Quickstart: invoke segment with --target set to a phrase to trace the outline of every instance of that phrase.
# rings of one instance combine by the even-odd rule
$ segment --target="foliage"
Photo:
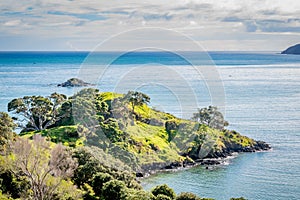
[[[145,94],[141,93],[142,92],[133,91],[129,91],[125,96],[124,98],[128,100],[130,103],[132,107],[132,111],[133,113],[135,112],[135,108],[136,106],[140,106],[142,105],[150,102],[150,97]]]
[[[13,131],[16,126],[16,125],[13,121],[13,120],[7,113],[1,112],[0,113],[0,154],[1,152],[1,151],[5,151],[8,144],[8,143],[14,139],[16,135]]]
[[[159,185],[152,189],[152,191],[151,191],[154,196],[158,197],[158,195],[164,195],[170,198],[171,199],[175,199],[176,195],[173,189],[169,187],[165,184],[161,185]]]
[[[49,96],[51,97],[33,96],[27,96],[20,98],[14,99],[8,103],[8,111],[22,116],[21,118],[17,118],[19,123],[19,126],[23,128],[27,131],[28,130],[43,130],[56,123],[62,116],[59,116],[59,110],[62,104],[66,99],[66,95],[54,93]],[[25,124],[23,123],[25,120]]]
[[[163,194],[158,194],[155,199],[156,200],[174,200],[168,196],[167,196]]]
[[[102,194],[103,185],[107,182],[108,182],[114,179],[110,174],[101,172],[98,172],[93,178],[91,185],[96,196],[101,196]]]
[[[176,200],[201,200],[201,198],[194,194],[189,192],[183,192],[179,194],[176,198]]]
[[[129,193],[128,200],[154,200],[155,198],[152,194],[152,193],[142,190],[129,190]]]
[[[82,187],[86,183],[93,186],[97,186],[93,182],[99,182],[99,180],[95,180],[100,178],[101,173],[105,173],[118,180],[124,181],[127,187],[131,188],[135,188],[139,189],[141,187],[136,183],[134,174],[130,171],[130,167],[129,167],[119,160],[111,155],[105,152],[101,149],[96,147],[80,147],[74,150],[73,156],[78,160],[79,165],[74,174],[73,180],[78,187]]]
[[[39,134],[48,139],[52,142],[57,143],[61,143],[65,146],[73,147],[82,146],[84,145],[85,138],[84,135],[87,130],[83,127],[79,125],[80,126],[63,126],[55,127],[40,131],[33,131],[31,132],[21,133],[20,136],[27,137],[31,137],[36,134]]]
[[[126,137],[126,136],[123,131],[120,130],[119,125],[117,120],[113,118],[109,118],[105,123],[101,122],[100,123],[101,131],[103,131],[103,132],[110,141],[114,143],[117,142],[125,141]]]
[[[209,127],[214,128],[219,130],[223,130],[224,128],[224,126],[228,126],[229,125],[227,121],[224,120],[224,117],[222,113],[218,111],[217,107],[211,106],[207,107],[209,108],[204,108],[198,109],[198,112],[193,115],[192,119],[197,121],[202,124],[208,125]]]
[[[242,197],[240,197],[238,198],[230,198],[230,200],[248,200]]]
[[[66,180],[73,175],[73,173],[77,166],[77,162],[73,159],[68,151],[61,144],[55,145],[52,149],[50,146],[50,142],[47,142],[44,138],[39,135],[35,135],[32,141],[22,138],[17,138],[16,142],[13,143],[12,148],[12,155],[8,155],[6,158],[6,165],[15,175],[20,173],[26,177],[31,187],[32,193],[32,198],[40,200],[44,199],[63,198],[66,194],[71,195],[66,192],[62,192],[58,189],[63,186],[67,190],[72,191],[76,190],[72,184]]]
[[[128,194],[126,184],[125,186],[124,182],[117,180],[111,180],[103,185],[102,193],[102,197],[106,200],[118,199],[119,200],[124,200],[126,199]]]
[[[1,191],[6,194],[9,194],[9,196],[15,199],[15,198],[19,198],[25,195],[26,191],[29,190],[30,186],[28,180],[27,181],[26,177],[20,176],[20,174],[15,175],[13,172],[6,168],[9,166],[1,166],[7,169],[2,169],[0,173],[0,191]]]
[[[4,194],[3,195],[1,189],[0,191],[0,200],[12,200],[12,198],[11,198]]]

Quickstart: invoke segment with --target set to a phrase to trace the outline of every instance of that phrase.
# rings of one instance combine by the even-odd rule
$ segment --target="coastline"
[[[256,141],[256,144],[250,147],[244,147],[236,149],[232,149],[228,148],[222,152],[214,152],[201,159],[193,159],[189,158],[182,162],[159,163],[154,163],[142,166],[142,170],[136,172],[136,176],[138,180],[160,173],[167,172],[174,172],[182,170],[186,170],[194,167],[201,166],[205,166],[206,169],[208,169],[212,166],[224,165],[226,162],[226,160],[234,159],[236,157],[240,154],[245,153],[253,153],[266,152],[272,150],[271,145],[265,142],[261,141]]]

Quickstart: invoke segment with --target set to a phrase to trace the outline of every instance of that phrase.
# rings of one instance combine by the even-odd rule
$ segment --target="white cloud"
[[[4,22],[3,25],[6,26],[16,26],[21,24],[21,20],[12,20],[10,21]]]
[[[173,1],[149,0],[143,1],[133,0],[121,1],[123,0],[104,1],[92,0],[88,1],[52,0],[32,0],[22,1],[12,0],[15,2],[7,1],[0,1],[0,22],[3,26],[0,27],[0,36],[7,35],[11,35],[48,38],[64,38],[76,46],[76,41],[83,41],[87,40],[89,44],[93,41],[100,41],[112,35],[122,31],[140,27],[161,27],[177,30],[194,38],[211,41],[207,42],[212,48],[217,50],[217,45],[224,40],[230,41],[247,40],[247,37],[251,37],[251,40],[255,46],[255,36],[257,36],[257,45],[261,44],[261,33],[273,33],[278,36],[283,34],[287,41],[291,41],[288,36],[294,36],[299,34],[300,14],[300,2],[293,0],[267,0],[263,1],[259,0],[254,0],[250,1],[246,0],[191,0]],[[81,42],[82,48],[92,48],[88,45],[84,46]],[[239,43],[233,42],[235,46]],[[243,48],[242,43],[240,43],[242,50]],[[267,36],[263,39],[268,40]],[[212,45],[213,41],[217,44]],[[69,48],[70,44],[65,47]]]

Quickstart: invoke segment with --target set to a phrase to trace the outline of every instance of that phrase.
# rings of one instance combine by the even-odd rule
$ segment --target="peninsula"
[[[222,163],[221,159],[235,153],[267,150],[271,148],[267,143],[249,138],[237,132],[224,128],[229,124],[215,106],[197,109],[191,119],[181,119],[171,114],[159,111],[149,107],[150,97],[140,92],[130,91],[126,94],[120,94],[109,92],[101,92],[97,89],[85,88],[68,98],[63,94],[54,93],[47,97],[39,96],[26,96],[14,99],[8,103],[8,112],[15,117],[11,117],[6,113],[0,113],[0,128],[3,132],[0,142],[0,170],[0,180],[5,180],[5,187],[1,187],[0,197],[10,195],[13,199],[17,199],[24,195],[28,198],[42,199],[43,195],[50,199],[100,199],[109,200],[113,199],[126,200],[130,199],[151,200],[171,199],[176,200],[188,199],[203,200],[209,198],[201,198],[191,193],[182,193],[177,196],[173,190],[166,185],[159,185],[149,192],[143,190],[137,178],[162,170],[174,169],[197,165],[216,165]],[[20,134],[15,134],[13,130],[17,124],[22,130]]]

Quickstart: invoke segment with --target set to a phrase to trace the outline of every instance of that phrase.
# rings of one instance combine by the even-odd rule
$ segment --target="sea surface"
[[[129,53],[115,52],[90,53],[86,52],[0,52],[0,111],[7,111],[7,104],[10,100],[27,95],[40,95],[47,96],[54,92],[70,95],[74,94],[79,88],[59,88],[55,85],[73,77],[77,77],[95,84],[100,91],[113,91],[125,94],[128,90],[139,90],[148,94],[151,98],[151,106],[163,111],[171,113],[179,117],[189,118],[198,107],[204,107],[212,104],[220,107],[230,125],[228,128],[236,130],[247,136],[268,142],[272,147],[272,151],[255,153],[246,153],[227,160],[226,164],[206,169],[201,166],[182,171],[161,173],[142,180],[142,184],[145,189],[149,190],[156,185],[166,183],[178,193],[185,191],[193,192],[203,197],[209,197],[221,200],[242,196],[248,199],[277,200],[300,200],[300,80],[300,56],[292,55],[281,55],[276,52],[211,52],[207,53],[187,52],[147,52],[133,52]]]

